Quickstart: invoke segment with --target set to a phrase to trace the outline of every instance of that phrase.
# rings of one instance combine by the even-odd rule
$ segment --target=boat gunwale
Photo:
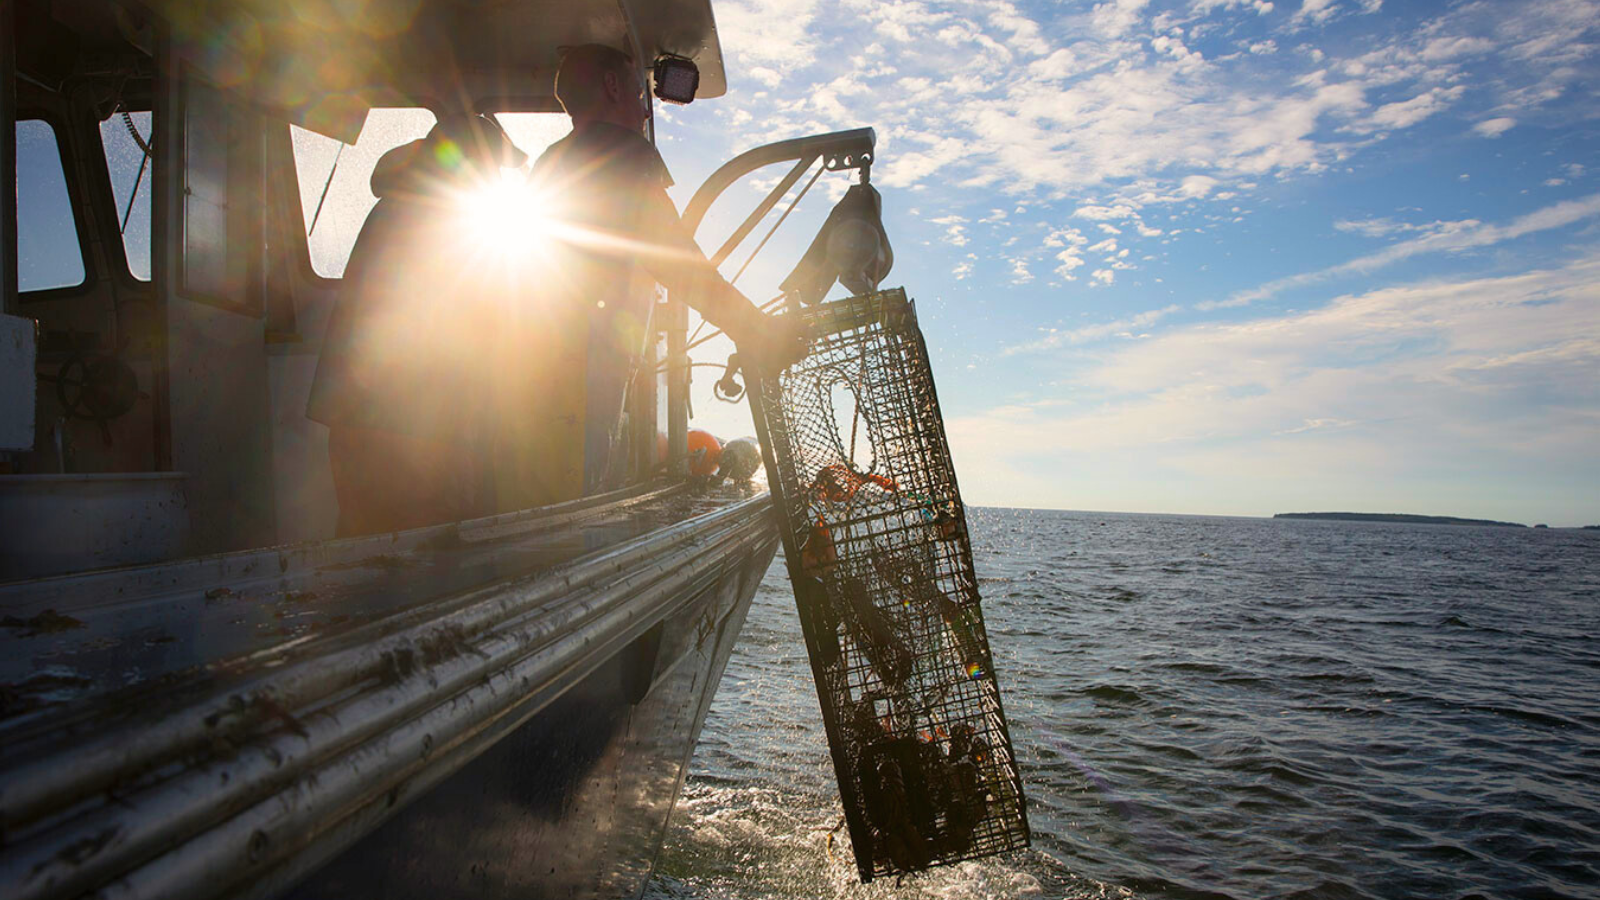
[[[87,611],[156,595],[203,588],[222,580],[257,577],[303,567],[327,568],[354,565],[378,555],[411,552],[455,544],[485,543],[548,531],[621,509],[659,500],[687,490],[687,485],[655,482],[552,505],[400,531],[274,545],[132,565],[115,566],[0,582],[0,612],[18,612],[48,604],[59,612]],[[119,582],[132,582],[132,592],[126,586],[105,590]]]

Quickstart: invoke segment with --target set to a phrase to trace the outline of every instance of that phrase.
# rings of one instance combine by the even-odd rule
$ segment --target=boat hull
[[[76,897],[90,891],[117,898],[449,896],[614,897],[638,894],[649,873],[701,724],[777,539],[766,495],[709,495],[672,488],[397,534],[0,585],[0,610],[16,623],[0,673],[8,703],[0,722],[0,822],[8,851],[0,857],[0,895],[12,900]]]
[[[677,660],[658,659],[656,666],[667,668],[636,703],[644,647],[637,644],[612,657],[473,761],[331,861],[286,895],[297,900],[373,898],[506,897],[526,898],[613,898],[638,896],[648,879],[703,722],[759,581],[773,558],[773,544],[688,602],[664,623],[661,645],[684,647]]]

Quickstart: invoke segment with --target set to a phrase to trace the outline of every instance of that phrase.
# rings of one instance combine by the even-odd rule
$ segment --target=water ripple
[[[827,841],[841,815],[808,668],[782,562],[767,575],[710,716],[650,896],[656,900],[851,897],[1211,898],[1595,897],[1600,878],[1600,712],[1595,701],[1600,648],[1600,534],[1590,532],[973,509],[974,550],[995,657],[1030,800],[1035,850],[889,884],[856,885],[843,830]]]

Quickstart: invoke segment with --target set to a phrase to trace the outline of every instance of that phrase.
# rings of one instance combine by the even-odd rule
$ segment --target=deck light
[[[664,55],[657,59],[654,66],[655,95],[666,102],[683,105],[691,102],[695,97],[700,77],[698,69],[692,60],[678,56]]]

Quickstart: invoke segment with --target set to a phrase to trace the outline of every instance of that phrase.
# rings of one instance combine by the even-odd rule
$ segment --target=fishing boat
[[[727,89],[719,42],[707,0],[0,0],[0,618],[0,895],[13,900],[66,897],[621,897],[643,890],[717,683],[779,540],[765,492],[691,484],[686,471],[689,320],[683,301],[640,282],[653,312],[621,410],[603,425],[613,439],[581,495],[560,503],[388,533],[337,539],[326,430],[304,412],[348,246],[373,200],[363,191],[377,153],[418,135],[446,105],[497,116],[510,135],[560,136],[553,82],[559,47],[594,41],[628,49],[656,86],[712,99]],[[736,157],[701,186],[684,217],[694,227],[728,186],[767,164],[794,165],[712,257],[720,264],[807,171],[865,170],[874,136],[865,129],[782,141]]]

